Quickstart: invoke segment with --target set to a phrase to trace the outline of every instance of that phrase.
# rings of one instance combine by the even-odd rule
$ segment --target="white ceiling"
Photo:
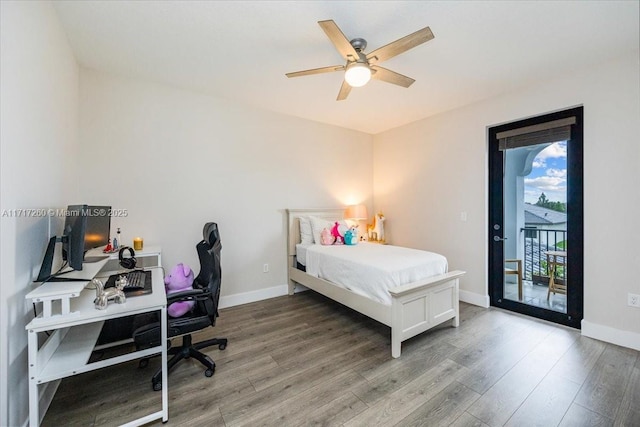
[[[136,78],[165,83],[186,89],[206,93],[239,103],[374,134],[552,77],[639,51],[639,1],[229,1],[73,1],[54,1],[57,11],[79,63],[85,67]],[[346,101],[335,101],[344,74],[339,72],[287,79],[286,72],[343,64],[343,60],[316,22],[332,18],[349,39],[359,37],[367,39],[370,51],[429,25],[436,38],[389,60],[381,65],[417,80],[409,89],[373,80],[363,88],[354,88]]]

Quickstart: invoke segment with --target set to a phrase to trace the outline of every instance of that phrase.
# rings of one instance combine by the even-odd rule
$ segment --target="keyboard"
[[[104,287],[105,289],[115,287],[117,279],[123,276],[128,280],[123,289],[123,290],[127,296],[134,296],[152,293],[151,278],[151,271],[134,270],[126,273],[114,274],[109,277]]]

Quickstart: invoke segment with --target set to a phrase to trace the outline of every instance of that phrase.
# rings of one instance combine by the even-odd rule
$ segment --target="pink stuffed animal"
[[[168,295],[182,291],[193,289],[192,285],[194,280],[194,273],[188,265],[180,263],[179,262],[171,271],[169,275],[164,278],[167,295]],[[167,309],[167,313],[172,317],[178,317],[182,316],[191,310],[196,303],[193,301],[181,301],[170,304]]]
[[[344,244],[344,236],[340,234],[340,229],[339,231],[340,226],[339,222],[336,221],[334,225],[331,230],[331,234],[335,239],[335,244]]]
[[[334,236],[332,235],[330,230],[326,228],[324,228],[321,232],[321,244],[324,245],[333,245],[336,240]]]

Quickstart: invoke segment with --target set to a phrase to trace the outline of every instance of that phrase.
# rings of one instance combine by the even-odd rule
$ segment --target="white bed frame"
[[[332,220],[343,219],[344,209],[287,209],[288,229],[287,260],[289,295],[294,294],[296,284],[300,284],[330,298],[375,320],[391,327],[391,349],[392,357],[396,358],[401,355],[401,342],[453,318],[453,327],[459,327],[459,278],[464,275],[465,271],[453,271],[437,276],[393,288],[390,292],[392,299],[392,306],[386,305],[357,294],[325,280],[311,276],[297,268],[296,251],[296,244],[300,243],[299,216],[314,216]]]

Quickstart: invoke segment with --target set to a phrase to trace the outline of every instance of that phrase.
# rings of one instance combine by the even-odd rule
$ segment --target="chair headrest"
[[[216,242],[220,240],[219,232],[217,224],[218,223],[211,222],[204,224],[203,233],[203,237],[204,241],[208,243],[212,247]]]

